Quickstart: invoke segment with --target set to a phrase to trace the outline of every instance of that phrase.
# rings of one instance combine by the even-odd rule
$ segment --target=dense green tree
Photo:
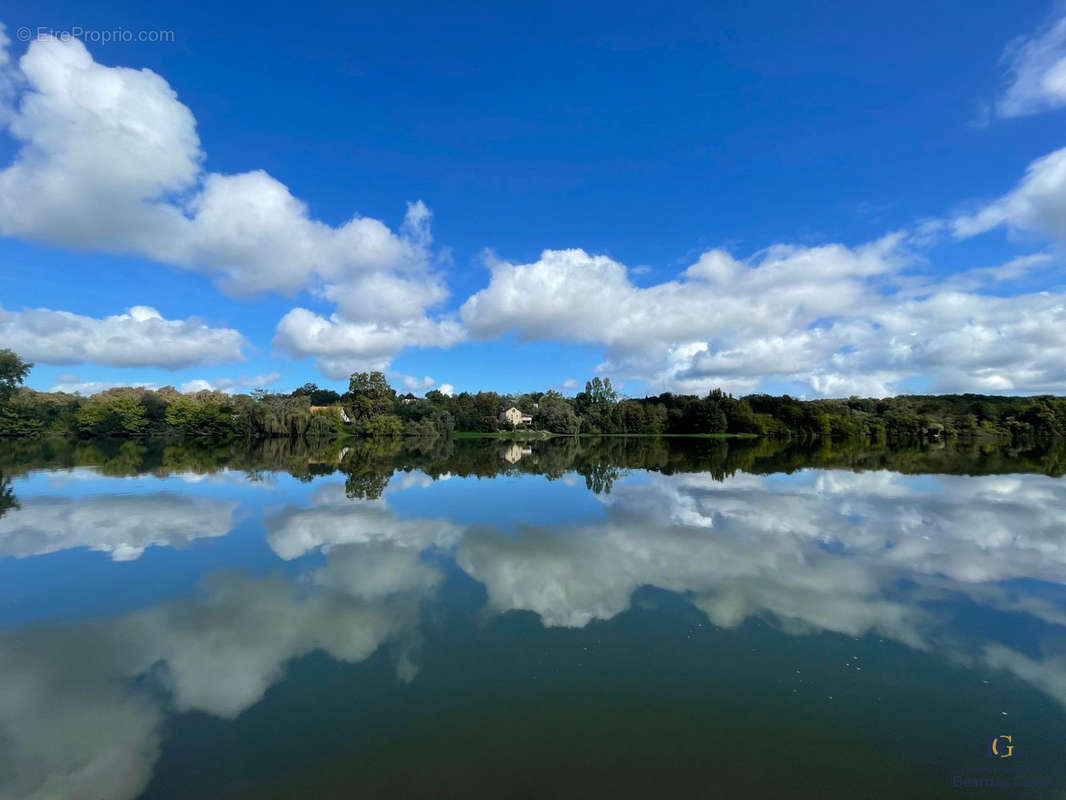
[[[77,431],[76,414],[80,405],[85,400],[77,396],[63,393],[40,393],[22,387],[12,395],[7,402],[0,403],[0,436],[17,437],[31,437],[49,434],[69,434]]]
[[[339,403],[341,399],[341,395],[337,391],[318,387],[315,383],[308,382],[291,393],[290,397],[307,397],[312,406],[322,406],[333,405]]]
[[[328,439],[335,438],[343,433],[343,422],[339,410],[332,408],[328,410],[315,411],[311,414],[305,434],[308,438],[319,439]]]
[[[22,384],[25,378],[33,367],[32,363],[24,361],[13,351],[5,348],[0,350],[0,402],[8,400],[12,395],[18,386]]]
[[[554,391],[550,391],[541,396],[534,418],[534,427],[539,427],[552,433],[569,436],[577,436],[580,432],[581,424],[576,412],[561,394]]]
[[[349,382],[349,391],[341,398],[353,422],[360,424],[364,424],[373,417],[393,413],[397,393],[388,383],[384,374],[378,371],[368,373],[364,372],[351,374]]]
[[[428,399],[420,399],[416,398],[407,403],[401,403],[397,408],[398,415],[403,422],[405,435],[431,437],[442,435],[450,435],[454,429],[454,420],[450,412],[444,409],[441,404],[432,402]]]
[[[579,408],[583,409],[590,406],[605,405],[614,405],[618,400],[617,391],[613,388],[610,378],[603,379],[595,377],[590,381],[586,381],[585,391],[577,395],[575,399]]]
[[[136,435],[144,432],[148,425],[146,410],[141,401],[141,391],[133,389],[117,389],[108,390],[88,398],[78,411],[76,417],[78,427],[81,433],[87,435]]]
[[[401,436],[404,432],[404,424],[398,415],[390,414],[380,414],[367,418],[362,425],[362,432],[371,436]]]
[[[609,378],[603,379],[595,377],[590,381],[586,382],[584,391],[576,395],[574,399],[575,410],[582,419],[583,430],[600,433],[615,433],[624,431],[620,411],[617,406],[618,395]]]

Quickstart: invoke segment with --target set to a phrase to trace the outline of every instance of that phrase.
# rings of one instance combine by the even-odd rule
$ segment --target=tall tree
[[[350,375],[349,390],[343,399],[349,410],[350,418],[359,423],[364,423],[374,417],[393,414],[396,394],[388,382],[383,372],[377,371],[356,373]]]
[[[23,361],[16,353],[9,349],[0,349],[0,401],[6,401],[14,392],[17,387],[21,385],[33,366],[31,362]]]

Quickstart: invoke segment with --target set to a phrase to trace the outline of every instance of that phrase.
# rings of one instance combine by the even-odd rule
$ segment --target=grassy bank
[[[452,432],[451,437],[457,439],[494,439],[518,441],[544,440],[561,436],[547,431],[539,431],[519,430],[517,431],[477,432]]]

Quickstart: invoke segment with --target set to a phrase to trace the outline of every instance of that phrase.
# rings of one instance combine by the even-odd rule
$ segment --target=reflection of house
[[[512,442],[502,454],[503,459],[513,464],[520,460],[523,456],[532,454],[532,449],[529,447],[523,447],[516,443]]]
[[[520,424],[532,424],[532,416],[523,412],[512,406],[500,414],[500,422],[504,424],[508,424],[514,427]]]
[[[348,415],[343,407],[338,405],[332,406],[317,406],[314,405],[310,406],[310,413],[321,412],[328,412],[335,409],[339,411],[343,422],[348,423],[351,421]]]
[[[346,446],[333,456],[330,458],[308,458],[308,464],[322,464],[333,465],[340,464],[348,454],[351,448]]]

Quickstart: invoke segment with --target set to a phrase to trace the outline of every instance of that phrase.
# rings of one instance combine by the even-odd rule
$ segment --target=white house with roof
[[[532,424],[532,415],[526,413],[513,406],[500,413],[500,420],[501,424],[507,424],[514,427],[520,424]]]

